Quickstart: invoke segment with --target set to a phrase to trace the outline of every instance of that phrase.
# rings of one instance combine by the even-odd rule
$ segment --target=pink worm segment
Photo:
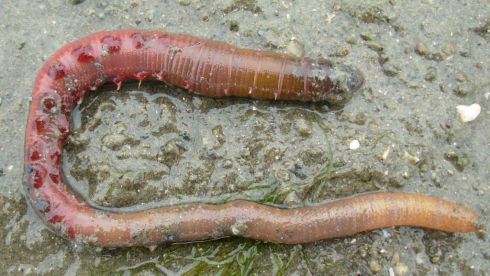
[[[164,207],[136,213],[113,213],[94,209],[73,195],[65,186],[59,166],[63,144],[69,134],[69,117],[74,104],[82,100],[87,89],[94,89],[110,80],[119,86],[124,79],[161,80],[208,96],[217,97],[232,95],[272,99],[327,100],[345,102],[344,94],[353,93],[362,83],[362,77],[357,71],[345,66],[338,67],[326,61],[299,60],[275,53],[235,48],[225,43],[200,39],[191,36],[136,30],[117,31],[96,33],[66,45],[49,58],[38,74],[33,90],[31,108],[26,132],[25,181],[28,188],[28,197],[36,211],[50,229],[62,236],[76,241],[104,247],[150,246],[158,243],[200,240],[229,236],[239,236],[277,243],[305,243],[362,232],[378,228],[404,225],[424,227],[451,232],[471,232],[482,228],[479,216],[465,207],[433,197],[403,193],[372,193],[305,208],[279,209],[245,201],[233,201],[219,206],[202,204]],[[265,57],[268,61],[249,57],[254,55]],[[268,65],[277,69],[264,71]],[[262,69],[257,68],[257,60]]]

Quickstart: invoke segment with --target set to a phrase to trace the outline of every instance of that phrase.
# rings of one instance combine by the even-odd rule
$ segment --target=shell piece
[[[479,115],[481,111],[481,107],[479,104],[475,103],[469,106],[463,105],[458,105],[456,108],[459,115],[463,123],[464,122],[469,122],[475,120]]]

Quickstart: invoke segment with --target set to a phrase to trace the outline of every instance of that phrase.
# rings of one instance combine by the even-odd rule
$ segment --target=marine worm
[[[345,65],[336,65],[328,61],[293,58],[283,54],[238,48],[222,42],[200,39],[192,36],[154,31],[120,30],[93,34],[64,46],[45,62],[35,81],[26,133],[24,182],[27,188],[27,197],[38,214],[50,229],[62,236],[83,243],[104,247],[150,246],[161,243],[211,239],[226,236],[240,236],[269,242],[295,244],[348,235],[377,228],[406,225],[424,227],[451,232],[471,232],[482,228],[478,215],[463,206],[428,196],[403,193],[371,193],[315,206],[293,209],[280,209],[245,201],[234,201],[221,205],[196,204],[163,207],[135,213],[120,213],[97,210],[73,195],[64,183],[60,167],[62,147],[70,132],[70,114],[75,103],[80,103],[88,89],[94,89],[107,82],[115,83],[118,89],[124,79],[149,80],[160,80],[202,95],[214,97],[234,96],[281,100],[328,101],[335,104],[344,104],[362,84],[363,78],[357,70]]]

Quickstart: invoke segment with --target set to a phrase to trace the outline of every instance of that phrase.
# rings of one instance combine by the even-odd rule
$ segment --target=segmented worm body
[[[92,245],[108,247],[147,246],[168,242],[202,240],[226,236],[239,236],[277,243],[306,243],[318,240],[347,235],[382,227],[406,225],[424,227],[453,232],[470,232],[480,229],[479,216],[468,209],[454,203],[422,195],[399,193],[373,193],[310,207],[291,209],[279,209],[245,201],[234,201],[221,205],[197,204],[165,207],[134,213],[115,213],[95,209],[73,195],[64,184],[60,166],[63,144],[68,137],[70,128],[69,117],[75,103],[80,103],[88,89],[94,89],[107,82],[113,82],[119,87],[124,79],[149,80],[160,80],[205,96],[218,97],[230,96],[311,101],[328,101],[335,104],[344,104],[363,83],[362,75],[351,67],[320,60],[300,59],[277,53],[236,48],[226,43],[201,39],[195,37],[154,31],[122,30],[93,34],[64,46],[48,59],[40,71],[34,85],[26,135],[25,162],[25,182],[28,188],[28,197],[37,213],[50,228],[64,237]]]

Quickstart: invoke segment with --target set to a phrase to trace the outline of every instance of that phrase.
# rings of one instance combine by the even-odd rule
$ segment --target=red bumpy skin
[[[282,54],[237,48],[226,43],[201,39],[195,37],[154,31],[121,30],[93,34],[64,46],[49,58],[38,74],[33,90],[31,108],[27,126],[25,156],[25,182],[28,188],[28,197],[36,211],[48,227],[62,236],[79,242],[108,247],[147,246],[167,242],[201,240],[234,235],[278,243],[303,243],[347,235],[382,227],[405,225],[418,226],[453,232],[470,232],[480,229],[479,216],[467,208],[439,199],[415,194],[389,193],[368,194],[311,207],[284,210],[244,201],[235,201],[219,206],[203,204],[165,207],[136,213],[113,213],[94,209],[71,194],[63,182],[62,174],[59,167],[63,144],[70,131],[69,117],[74,104],[81,101],[88,89],[94,89],[107,82],[113,82],[119,87],[124,79],[159,80],[211,97],[236,96],[276,99],[316,101],[325,100],[337,104],[344,104],[362,84],[362,74],[347,65],[335,65],[330,62],[293,58]]]

